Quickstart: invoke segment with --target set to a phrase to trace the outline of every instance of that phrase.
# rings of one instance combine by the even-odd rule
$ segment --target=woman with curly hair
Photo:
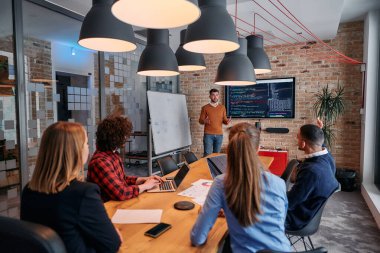
[[[159,176],[143,177],[127,176],[125,175],[123,162],[117,150],[122,147],[132,132],[132,124],[128,118],[126,117],[111,115],[100,122],[97,129],[96,136],[96,142],[97,148],[88,166],[87,181],[95,183],[100,187],[103,201],[116,200],[126,200],[136,197],[141,193],[154,187],[160,183],[162,180]]]

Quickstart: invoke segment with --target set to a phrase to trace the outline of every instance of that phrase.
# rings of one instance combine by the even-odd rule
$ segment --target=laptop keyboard
[[[171,190],[172,188],[171,181],[163,181],[159,186],[160,190]]]

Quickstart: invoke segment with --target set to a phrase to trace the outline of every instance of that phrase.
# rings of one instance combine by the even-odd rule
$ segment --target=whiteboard
[[[150,91],[147,91],[148,103],[151,122],[154,149],[156,154],[160,154],[192,145],[191,139],[190,126],[185,95]]]

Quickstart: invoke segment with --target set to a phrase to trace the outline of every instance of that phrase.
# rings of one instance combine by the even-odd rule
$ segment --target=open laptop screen
[[[214,178],[219,175],[225,173],[227,168],[227,155],[218,155],[220,156],[216,156],[207,158],[207,161],[210,172],[212,177]]]
[[[188,165],[184,164],[177,173],[175,177],[174,178],[175,186],[178,187],[179,187],[179,186],[189,171]]]

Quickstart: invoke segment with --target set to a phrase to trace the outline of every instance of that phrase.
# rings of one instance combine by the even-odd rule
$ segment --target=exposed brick
[[[308,43],[308,49],[300,49],[306,43],[301,43],[294,45],[279,45],[265,48],[271,62],[273,70],[270,74],[258,75],[258,79],[267,78],[296,77],[296,118],[283,120],[277,119],[261,119],[262,128],[273,127],[285,127],[290,129],[289,134],[270,134],[263,131],[261,137],[261,145],[270,148],[277,146],[289,150],[289,159],[302,156],[302,152],[297,149],[296,135],[300,126],[307,123],[315,123],[315,116],[313,112],[314,95],[327,84],[332,88],[336,88],[338,84],[345,87],[345,99],[346,111],[334,127],[336,131],[336,141],[332,151],[338,167],[348,167],[359,170],[360,160],[361,119],[360,115],[361,101],[361,75],[360,66],[331,61],[325,57],[336,55],[330,49],[319,44]],[[185,73],[181,74],[181,89],[187,96],[189,115],[191,119],[192,145],[191,150],[201,157],[203,151],[203,127],[198,122],[201,107],[209,102],[208,91],[212,88],[220,89],[220,100],[224,104],[224,87],[213,84],[218,65],[224,55],[205,55],[207,68],[205,71]],[[364,27],[363,22],[353,22],[340,25],[337,36],[332,40],[324,41],[339,51],[358,60],[363,60],[363,35]],[[252,123],[258,120],[252,119],[234,119],[232,124],[245,121]],[[223,150],[226,146],[228,134],[225,130],[224,135]]]

